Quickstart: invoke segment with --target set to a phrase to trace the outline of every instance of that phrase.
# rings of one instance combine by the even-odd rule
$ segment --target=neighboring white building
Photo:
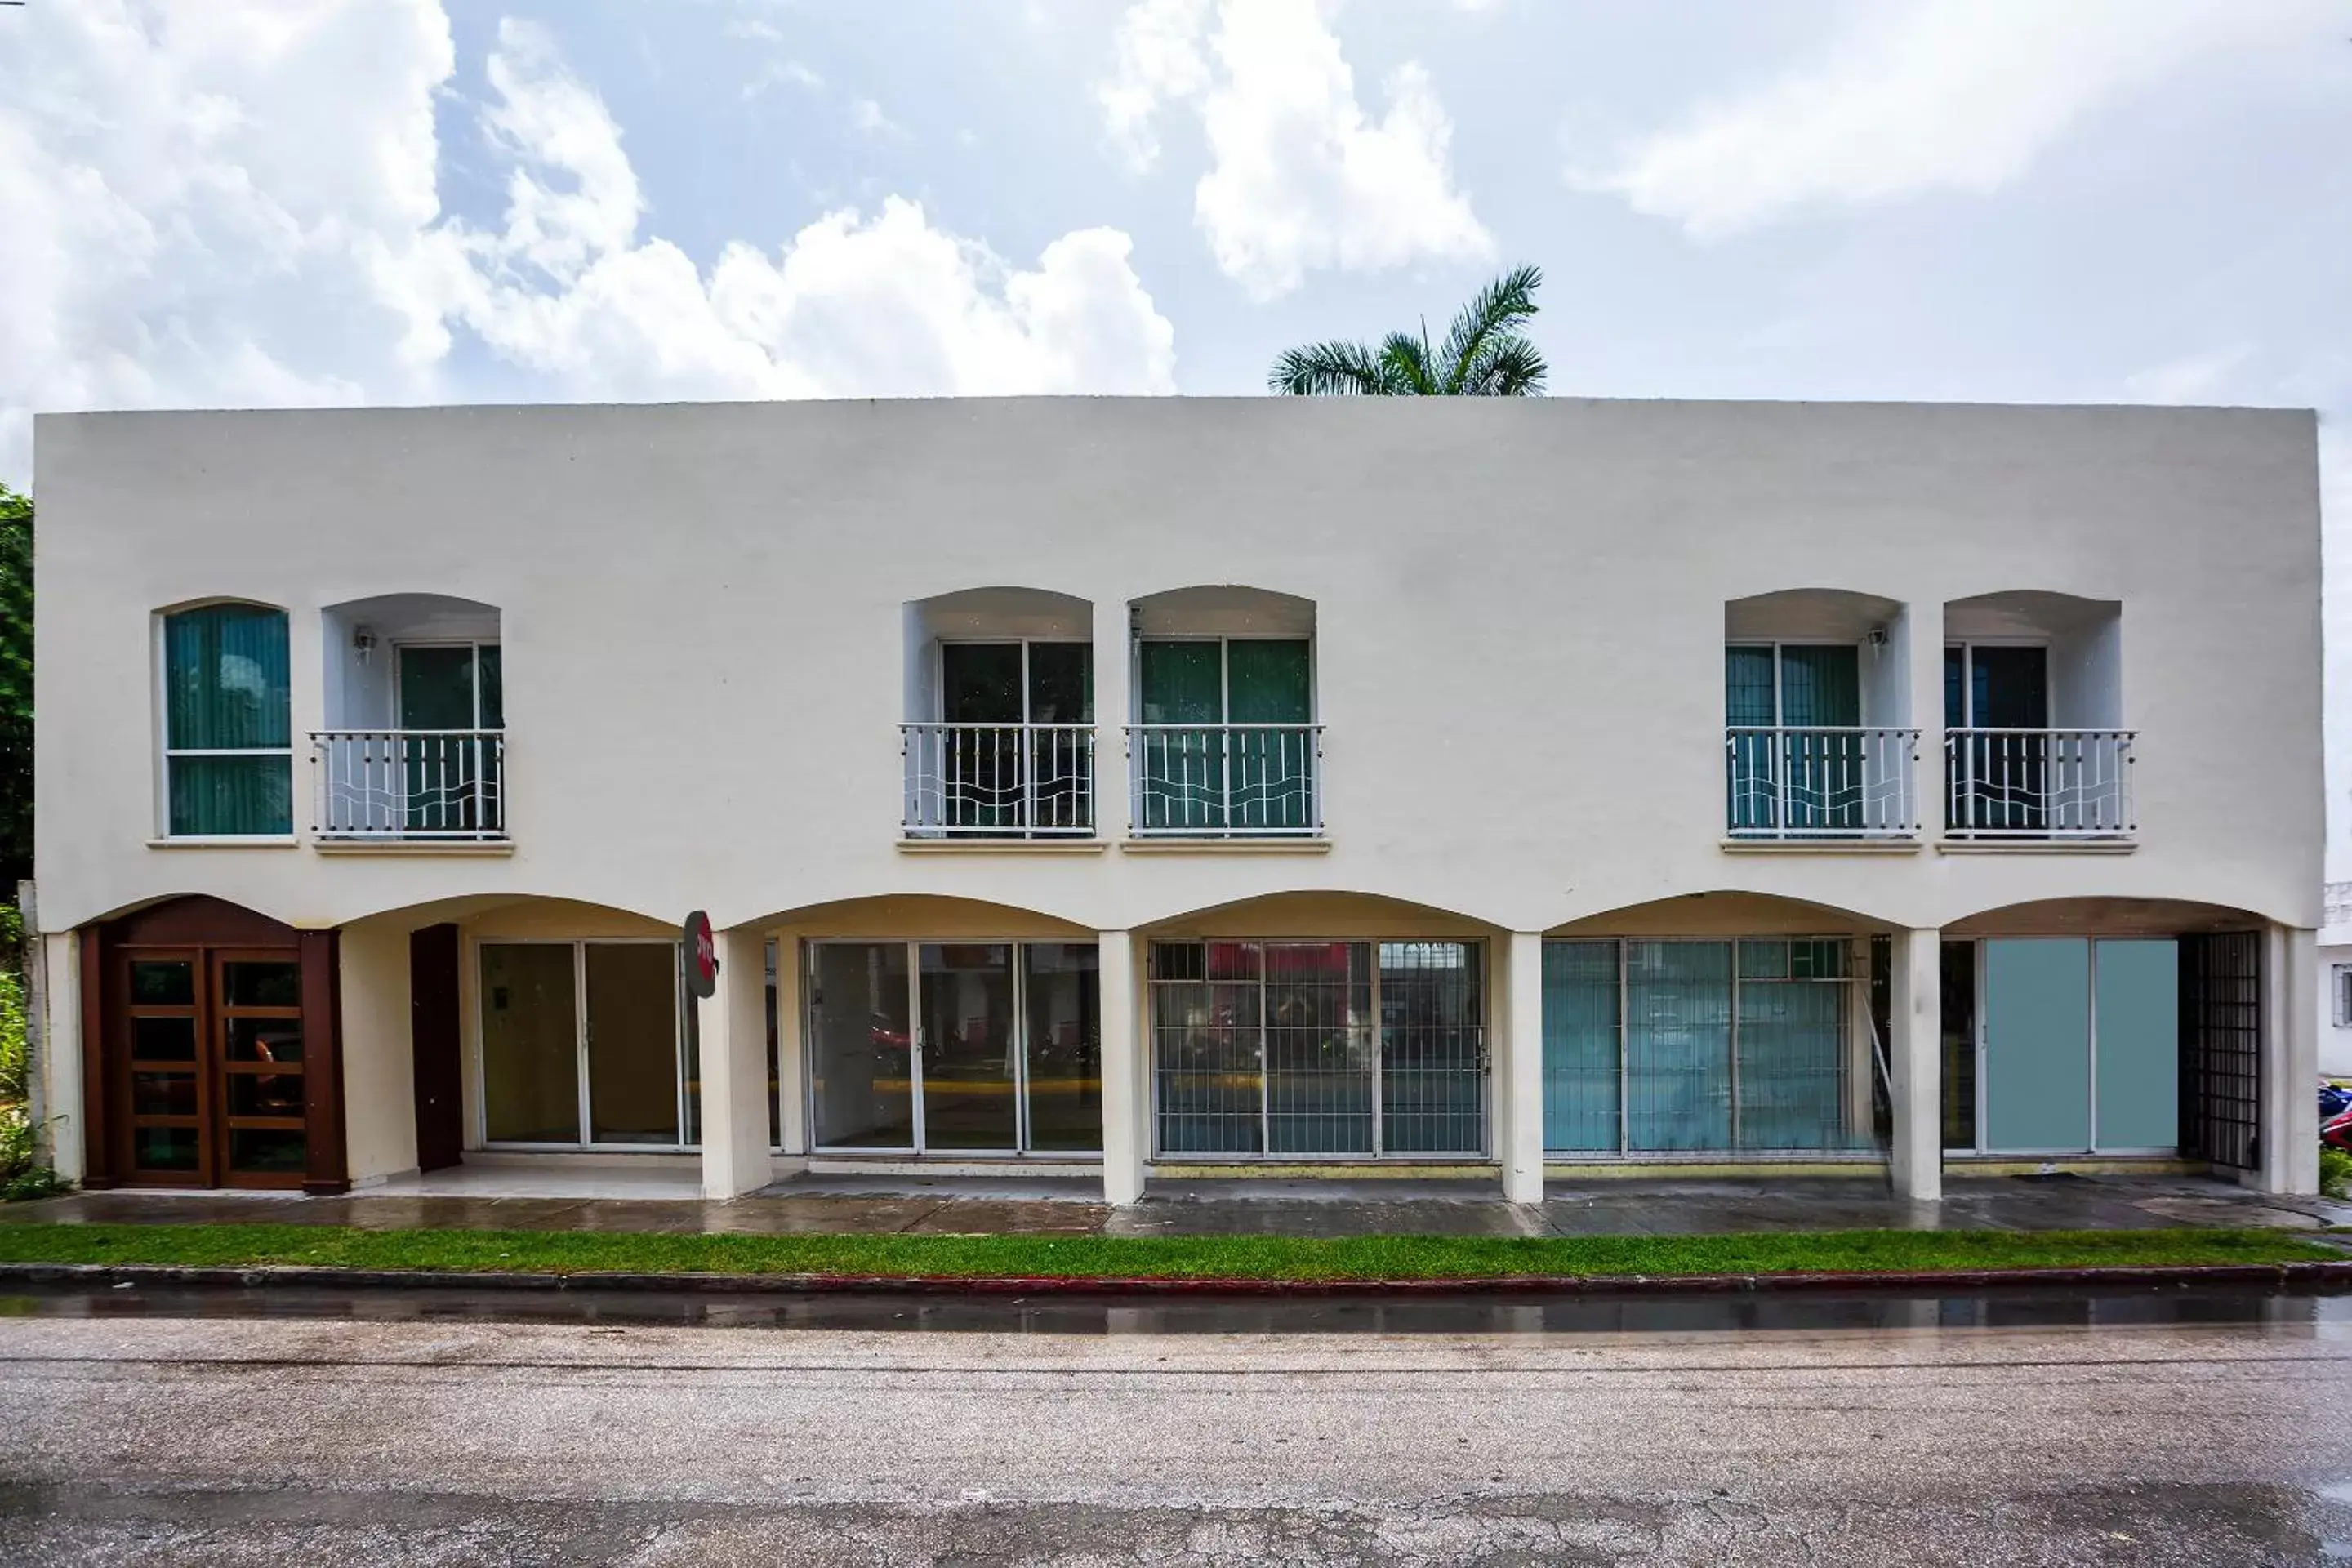
[[[2323,926],[2318,934],[2317,973],[2318,1068],[2323,1075],[2352,1080],[2352,883],[2329,882],[2325,890]]]
[[[1487,1172],[1526,1201],[1547,1171],[1888,1162],[1898,1190],[1927,1197],[1963,1162],[2189,1158],[2277,1192],[2315,1186],[2313,988],[2323,837],[2318,510],[2314,416],[2268,410],[1635,402],[1047,399],[54,416],[38,419],[38,880],[59,1165],[95,1184],[362,1184],[483,1150],[698,1155],[706,1192],[733,1194],[814,1161],[1098,1169],[1113,1201],[1132,1201],[1150,1173],[1397,1165]],[[674,932],[698,907],[719,927],[719,994],[682,1030]]]

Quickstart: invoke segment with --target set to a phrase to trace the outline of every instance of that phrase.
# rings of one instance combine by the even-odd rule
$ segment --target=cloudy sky
[[[505,399],[635,399],[1006,392],[1254,393],[1280,346],[1436,317],[1502,265],[1539,262],[1556,391],[1591,395],[2248,402],[2352,412],[2352,4],[2334,0],[35,0],[0,14],[0,478],[30,477],[29,408]]]
[[[1559,392],[1597,395],[2212,402],[2316,405],[2327,419],[2332,495],[2352,514],[2352,4],[2345,0],[37,0],[0,11],[0,480],[29,481],[33,408],[1055,392],[1250,394],[1286,343],[1438,319],[1496,269],[1524,259],[1547,268],[1539,330]]]

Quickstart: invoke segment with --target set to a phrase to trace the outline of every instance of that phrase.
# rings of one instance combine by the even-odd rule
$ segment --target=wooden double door
[[[305,1051],[299,953],[291,949],[125,948],[116,953],[116,989],[125,1029],[126,1104],[121,1136],[124,1179],[134,1184],[276,1186],[299,1185],[306,1171]]]

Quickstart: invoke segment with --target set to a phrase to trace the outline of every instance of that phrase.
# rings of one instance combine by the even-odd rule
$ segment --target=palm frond
[[[1548,363],[1532,341],[1515,333],[1488,340],[1476,361],[1467,369],[1458,393],[1466,395],[1498,396],[1533,396],[1542,395],[1549,372]]]
[[[1442,347],[1432,349],[1425,318],[1418,332],[1391,332],[1377,347],[1338,341],[1306,344],[1284,352],[1269,369],[1268,386],[1276,393],[1296,395],[1538,395],[1543,391],[1549,364],[1519,328],[1539,311],[1532,295],[1544,280],[1540,268],[1522,265],[1488,284],[1456,313]]]
[[[1383,341],[1379,358],[1391,383],[1391,394],[1403,395],[1426,395],[1437,391],[1425,339],[1404,332],[1392,332]]]
[[[1274,363],[1267,377],[1270,391],[1289,395],[1381,395],[1390,394],[1389,374],[1379,355],[1364,344],[1337,341],[1304,345],[1285,352]]]
[[[1486,344],[1502,333],[1514,333],[1521,324],[1539,311],[1531,295],[1543,280],[1540,268],[1521,266],[1490,283],[1462,308],[1453,321],[1441,354],[1447,391],[1459,395],[1475,395],[1467,384]]]

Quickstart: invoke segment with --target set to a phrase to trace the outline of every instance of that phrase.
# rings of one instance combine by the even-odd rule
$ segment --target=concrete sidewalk
[[[2308,1228],[2352,1224],[2352,1205],[2322,1199],[2270,1196],[2207,1177],[2098,1176],[1948,1178],[1941,1205],[1894,1199],[1878,1178],[1759,1176],[1735,1180],[1552,1182],[1542,1205],[1509,1205],[1488,1182],[1234,1180],[1153,1184],[1141,1205],[1115,1210],[1099,1202],[1099,1184],[1087,1179],[800,1176],[732,1201],[703,1201],[681,1183],[673,1197],[567,1195],[542,1179],[532,1195],[504,1195],[491,1180],[478,1193],[394,1191],[317,1199],[290,1194],[118,1191],[81,1194],[0,1208],[0,1223],[291,1223],[379,1229],[431,1228],[772,1234],[840,1233],[1200,1235],[1688,1235],[1860,1229],[2131,1229],[2186,1226]]]

